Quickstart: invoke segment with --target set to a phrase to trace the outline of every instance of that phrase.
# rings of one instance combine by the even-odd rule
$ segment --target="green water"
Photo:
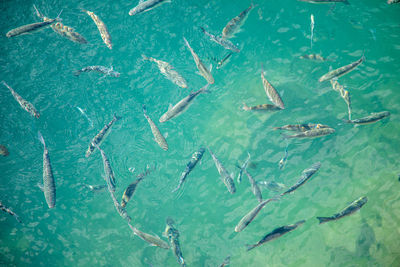
[[[163,124],[158,123],[159,117],[173,104],[207,83],[197,72],[191,55],[183,42],[183,35],[207,65],[214,62],[207,58],[222,58],[227,52],[201,33],[199,25],[217,35],[228,21],[250,5],[251,1],[190,1],[176,0],[145,13],[130,17],[127,12],[136,5],[136,1],[89,1],[1,1],[0,77],[39,110],[41,118],[35,119],[22,109],[3,85],[0,91],[0,143],[7,146],[10,156],[0,158],[1,201],[15,211],[23,221],[22,225],[4,212],[0,217],[0,266],[179,266],[172,251],[152,247],[134,235],[126,223],[117,213],[108,192],[92,193],[78,184],[104,184],[102,160],[97,151],[87,160],[84,155],[90,140],[116,114],[124,118],[115,124],[102,146],[109,158],[117,179],[116,195],[119,200],[125,188],[148,164],[156,169],[141,183],[127,208],[135,226],[148,233],[162,235],[168,215],[175,220],[187,266],[217,266],[230,254],[232,266],[400,266],[399,147],[400,73],[400,5],[387,5],[385,0],[350,1],[352,5],[316,5],[291,0],[259,1],[234,41],[241,49],[223,69],[212,70],[216,83],[210,87],[211,94],[201,94],[184,114]],[[268,204],[243,232],[234,235],[235,224],[258,203],[245,176],[234,195],[227,193],[208,151],[187,179],[183,192],[171,193],[193,152],[207,144],[231,173],[237,174],[236,163],[243,163],[249,151],[253,159],[249,171],[257,181],[271,180],[290,185],[296,182],[302,171],[318,161],[323,164],[319,172],[293,194],[284,197],[281,201]],[[319,83],[317,79],[332,67],[337,68],[359,59],[364,52],[367,61],[338,81],[351,93],[354,119],[384,110],[392,112],[390,117],[373,124],[357,127],[341,123],[347,116],[346,104],[327,82]],[[39,21],[34,13],[33,4],[50,17],[54,17],[62,10],[63,23],[74,28],[90,42],[86,45],[76,44],[56,34],[49,28],[35,34],[6,38],[4,33],[18,26]],[[282,171],[277,164],[284,154],[285,142],[272,127],[307,122],[326,124],[336,129],[335,134],[317,139],[289,141],[289,161]],[[37,186],[42,180],[42,146],[36,137],[39,129],[43,135],[50,153],[57,189],[57,203],[55,209],[48,209],[43,194]],[[243,102],[252,105],[268,103],[260,78],[260,63],[266,71],[265,76],[281,94],[286,107],[283,111],[268,113],[243,112],[240,108]],[[168,62],[188,81],[189,89],[179,88],[162,76],[155,64],[142,60],[141,53]],[[335,222],[319,225],[315,217],[332,215],[360,196],[367,196],[369,201],[358,213]],[[294,223],[306,219],[304,226],[278,239],[246,253],[245,244],[254,243],[277,227]],[[169,151],[163,151],[153,140],[150,128],[142,112],[141,105],[146,103],[149,115],[167,137]],[[91,10],[105,22],[114,42],[110,51],[102,41],[94,23],[80,8]],[[84,73],[78,78],[73,76],[73,71],[89,65],[113,66],[122,75],[118,78],[104,77],[97,73]],[[304,53],[319,53],[336,61],[320,63],[298,59]],[[310,50],[310,14],[315,16],[314,43]],[[85,110],[93,125],[78,111],[77,106]],[[276,193],[263,189],[264,199]]]

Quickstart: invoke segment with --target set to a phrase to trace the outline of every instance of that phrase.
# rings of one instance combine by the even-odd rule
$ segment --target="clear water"
[[[294,1],[255,1],[258,5],[234,40],[242,50],[221,70],[212,69],[216,83],[210,89],[213,93],[200,95],[183,115],[163,124],[158,123],[158,118],[173,104],[206,83],[197,73],[193,60],[183,41],[184,35],[207,65],[213,62],[207,58],[225,56],[224,49],[209,41],[199,30],[200,25],[216,35],[228,21],[250,5],[251,1],[188,1],[178,0],[134,17],[127,15],[136,1],[89,1],[1,1],[0,80],[4,80],[41,112],[41,118],[37,120],[21,109],[3,85],[0,91],[0,143],[8,147],[10,155],[0,159],[1,201],[18,213],[24,223],[20,224],[3,212],[0,217],[0,264],[8,266],[179,266],[172,252],[152,247],[134,235],[126,223],[116,212],[109,194],[89,192],[78,184],[103,184],[103,165],[98,151],[87,160],[84,155],[90,140],[115,113],[123,117],[114,127],[102,146],[109,157],[117,179],[118,200],[125,188],[146,165],[156,166],[156,170],[142,182],[127,208],[135,226],[148,233],[162,235],[168,215],[176,221],[184,257],[188,266],[218,266],[227,255],[231,255],[231,266],[400,266],[399,148],[400,144],[399,131],[400,5],[387,5],[384,0],[350,1],[352,5],[317,5]],[[298,179],[302,170],[319,161],[323,162],[320,171],[300,189],[280,201],[266,206],[255,220],[240,234],[233,234],[235,225],[257,202],[245,177],[234,195],[228,193],[208,152],[189,176],[182,193],[171,194],[193,151],[207,144],[230,172],[237,173],[235,164],[244,161],[249,150],[253,160],[249,171],[257,181],[270,179],[290,185]],[[365,52],[366,60],[359,68],[339,80],[351,93],[354,119],[387,109],[392,116],[374,124],[358,127],[341,123],[347,116],[346,104],[327,82],[319,83],[318,78],[329,70],[357,60]],[[74,28],[91,42],[86,45],[75,44],[48,29],[34,34],[7,39],[4,33],[18,26],[38,21],[32,6],[34,2],[43,13],[54,18],[62,8],[63,23]],[[323,123],[335,128],[337,133],[323,138],[290,142],[288,164],[280,171],[277,164],[283,155],[285,143],[272,127],[305,122]],[[42,132],[49,149],[57,187],[57,203],[55,209],[48,209],[43,194],[37,186],[42,180],[42,146],[37,139],[37,130]],[[273,113],[253,113],[240,110],[243,100],[249,105],[268,103],[260,78],[260,63],[265,67],[267,78],[281,94],[287,109]],[[142,59],[142,54],[169,62],[187,79],[190,88],[182,90],[163,77],[155,65]],[[366,196],[370,199],[360,212],[338,221],[320,225],[315,217],[332,215],[360,196]],[[304,226],[282,237],[246,253],[245,244],[254,243],[277,227],[294,223],[306,219]],[[149,114],[167,137],[170,149],[165,153],[154,141],[149,126],[142,113],[141,105],[146,103]],[[95,24],[80,8],[92,10],[107,24],[115,47],[110,51],[102,41]],[[83,73],[78,79],[72,75],[73,71],[88,65],[111,65],[122,74],[119,78],[103,77],[96,73]],[[319,53],[336,61],[319,63],[298,59],[304,53]],[[314,46],[310,51],[310,14],[315,15]],[[92,128],[75,106],[85,110],[94,123]],[[275,193],[263,190],[264,199]],[[127,170],[136,167],[134,175]]]

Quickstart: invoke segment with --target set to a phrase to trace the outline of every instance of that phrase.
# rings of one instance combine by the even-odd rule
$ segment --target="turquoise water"
[[[144,232],[161,236],[168,216],[175,220],[184,257],[188,266],[218,266],[227,255],[231,255],[231,266],[400,266],[399,147],[400,73],[400,5],[387,5],[385,0],[350,1],[352,5],[317,5],[294,1],[259,1],[234,41],[241,49],[224,68],[211,70],[216,82],[210,88],[211,94],[201,94],[184,114],[160,125],[158,120],[168,107],[207,83],[197,72],[191,55],[183,42],[183,35],[207,65],[214,63],[210,57],[222,58],[227,52],[200,33],[199,25],[217,35],[228,21],[250,5],[251,1],[174,1],[130,18],[128,12],[136,2],[93,1],[1,1],[0,6],[1,19],[0,77],[39,110],[41,118],[35,119],[22,109],[3,85],[0,91],[0,143],[8,148],[10,155],[0,159],[1,201],[19,215],[23,225],[3,212],[0,217],[0,264],[7,266],[179,266],[172,251],[152,247],[134,235],[126,223],[117,213],[108,192],[90,192],[80,184],[104,184],[102,160],[97,151],[88,160],[84,155],[91,138],[116,114],[122,116],[102,145],[109,158],[117,179],[116,195],[119,200],[124,190],[148,164],[156,169],[141,183],[127,207],[134,225]],[[258,203],[245,176],[234,195],[227,193],[208,151],[187,179],[183,192],[171,194],[193,152],[207,144],[229,171],[237,175],[236,163],[243,163],[249,151],[252,159],[249,171],[257,181],[272,180],[289,185],[296,183],[302,171],[318,161],[323,164],[319,172],[294,193],[277,202],[268,204],[243,232],[234,235],[235,224]],[[327,82],[319,83],[317,79],[331,68],[343,66],[360,58],[364,52],[367,60],[355,70],[339,79],[351,94],[354,119],[384,110],[392,112],[390,117],[373,124],[357,127],[341,123],[347,116],[346,104]],[[62,10],[63,23],[72,27],[90,42],[85,45],[76,44],[56,34],[49,28],[30,35],[6,38],[6,32],[18,26],[39,21],[34,13],[33,4],[50,17],[54,17]],[[290,140],[288,162],[282,171],[277,164],[284,154],[285,142],[273,127],[308,122],[327,124],[336,130],[335,134],[311,140]],[[36,137],[39,129],[43,135],[50,153],[57,189],[57,203],[55,209],[49,209],[37,184],[42,182],[42,146]],[[260,64],[263,63],[266,77],[282,95],[286,109],[275,113],[247,112],[240,109],[242,102],[252,105],[268,103],[260,78]],[[163,77],[154,63],[142,60],[141,53],[168,62],[188,81],[188,89],[178,87]],[[367,196],[369,201],[358,213],[335,222],[319,225],[315,217],[332,215],[360,196]],[[280,238],[246,253],[245,244],[253,244],[277,227],[292,224],[303,219],[307,220],[303,226]],[[169,151],[163,151],[153,140],[150,128],[142,112],[142,104],[146,104],[149,115],[167,137]],[[94,23],[81,8],[91,10],[105,22],[114,42],[110,51],[102,41]],[[77,79],[72,72],[88,65],[112,66],[122,75],[118,78],[104,77],[97,73],[84,73]],[[319,53],[336,61],[319,63],[299,59],[300,54]],[[310,50],[310,14],[315,15],[314,44]],[[85,110],[93,125],[78,111],[77,106]],[[263,198],[271,197],[276,193],[263,189]],[[128,168],[136,168],[133,175]]]

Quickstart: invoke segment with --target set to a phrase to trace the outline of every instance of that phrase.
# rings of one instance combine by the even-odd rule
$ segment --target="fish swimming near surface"
[[[298,138],[313,138],[325,136],[331,134],[335,132],[336,131],[332,128],[314,128],[316,129],[312,129],[302,132],[292,135],[283,135],[283,138],[287,139]]]
[[[202,27],[200,27],[200,28],[204,34],[208,36],[212,41],[220,45],[226,49],[230,50],[234,52],[239,53],[240,51],[238,47],[236,46],[230,41],[224,38],[217,36],[214,35],[208,32]]]
[[[381,111],[383,112],[373,113],[366,117],[361,118],[357,119],[349,120],[344,120],[344,122],[353,124],[362,125],[373,123],[378,121],[382,119],[390,116],[390,112],[386,111]]]
[[[281,109],[285,109],[284,104],[279,94],[276,90],[268,81],[265,77],[264,74],[263,65],[261,65],[261,78],[263,85],[265,91],[268,97],[274,104],[275,105]]]
[[[158,60],[151,57],[148,57],[142,54],[142,57],[144,60],[148,60],[156,63],[160,71],[167,79],[171,81],[175,84],[182,88],[187,88],[187,83],[185,79],[176,71],[174,69],[170,64],[164,61]]]
[[[130,16],[133,16],[137,14],[146,12],[161,5],[165,3],[171,3],[171,0],[146,0],[148,1],[141,0],[138,5],[130,10],[129,13]]]
[[[232,52],[230,52],[226,54],[221,60],[217,61],[217,65],[216,69],[220,69],[224,66],[230,61],[232,54]]]
[[[364,205],[367,203],[368,199],[367,197],[360,197],[360,198],[356,200],[349,205],[340,212],[333,215],[334,216],[326,217],[317,217],[318,221],[319,219],[319,224],[325,223],[331,221],[340,219],[344,217],[352,214],[359,210]]]
[[[209,84],[207,84],[207,85],[198,90],[199,91],[192,92],[187,96],[181,100],[176,104],[172,107],[160,117],[159,122],[162,123],[167,121],[183,113],[192,103],[197,96],[202,93],[209,93],[208,88]]]
[[[240,14],[229,21],[222,31],[222,37],[226,39],[232,38],[235,34],[239,32],[242,25],[243,25],[247,18],[250,12],[255,6],[256,5],[251,4],[248,8],[240,13]]]
[[[227,256],[224,260],[222,264],[218,266],[220,267],[224,267],[230,264],[230,257],[232,256]]]
[[[280,227],[275,229],[271,232],[266,235],[259,241],[255,244],[251,245],[247,245],[247,251],[248,251],[265,243],[271,241],[280,237],[294,230],[305,223],[305,220],[300,220],[302,221],[299,221],[294,224]]]
[[[2,84],[8,88],[15,99],[23,109],[29,113],[33,116],[37,118],[41,117],[39,113],[32,104],[24,99],[16,92],[4,81],[2,81]]]
[[[347,65],[334,70],[332,70],[325,74],[319,78],[319,82],[321,82],[329,80],[340,77],[350,72],[356,68],[365,60],[365,56],[363,55],[360,59]]]
[[[289,153],[288,155],[288,148],[289,144],[290,143],[286,142],[286,146],[285,148],[284,155],[281,159],[278,164],[280,170],[281,170],[285,167],[288,157]]]
[[[185,170],[182,172],[178,185],[172,192],[175,192],[180,189],[189,174],[194,168],[201,159],[202,158],[205,151],[205,148],[201,147],[199,150],[193,153],[191,159],[187,164]]]
[[[97,15],[90,11],[85,10],[83,9],[82,11],[88,14],[92,19],[96,25],[100,33],[101,37],[103,40],[103,41],[109,49],[112,49],[112,42],[111,37],[107,28],[105,24]]]
[[[272,129],[277,130],[283,130],[290,131],[303,132],[314,129],[326,128],[330,128],[330,127],[326,125],[309,123],[307,124],[294,124],[286,125],[279,127],[275,127]]]
[[[51,164],[48,150],[43,137],[41,133],[39,132],[38,131],[38,136],[40,141],[43,145],[44,147],[43,158],[43,185],[42,189],[44,193],[46,201],[47,204],[49,208],[54,208],[56,203],[56,187]]]
[[[242,109],[246,111],[274,111],[281,110],[281,108],[275,105],[271,104],[262,104],[254,106],[249,106],[243,102],[243,106]]]
[[[113,124],[120,119],[122,118],[114,114],[114,116],[112,120],[102,128],[98,134],[92,139],[86,152],[85,157],[88,158],[94,150],[96,145],[100,145],[104,140],[104,139],[110,131]]]
[[[144,104],[143,107],[143,111],[144,115],[148,122],[151,128],[152,133],[156,142],[163,150],[167,151],[168,149],[168,145],[164,137],[158,128],[152,120],[147,114],[146,108]]]
[[[0,155],[4,156],[8,156],[9,155],[9,151],[8,150],[4,145],[0,145]]]
[[[174,222],[169,216],[166,220],[166,228],[164,233],[165,235],[168,239],[170,243],[172,249],[179,263],[184,267],[186,266],[186,264],[183,257],[182,252],[180,245],[179,238],[180,234],[178,230],[174,227]]]
[[[23,223],[22,222],[17,214],[15,213],[9,208],[2,204],[1,200],[0,203],[0,209],[5,212],[9,214],[15,218],[19,223]]]
[[[94,66],[88,66],[74,72],[75,77],[76,76],[78,76],[83,72],[88,72],[95,71],[104,74],[105,76],[118,77],[120,76],[120,73],[115,71],[114,70],[112,66],[109,68],[105,67],[105,66],[96,65]]]
[[[145,177],[146,176],[139,176],[135,181],[128,185],[128,186],[125,190],[122,197],[121,205],[124,209],[125,208],[128,202],[131,198],[136,190],[136,189],[139,184]]]
[[[111,167],[111,165],[108,158],[105,153],[100,147],[97,143],[96,146],[95,144],[96,148],[100,151],[102,157],[105,175],[105,177],[104,178],[107,184],[108,189],[112,192],[115,192],[115,186],[116,182],[115,181],[115,177]]]
[[[347,1],[349,0],[298,0],[298,1],[317,4],[321,4],[338,3],[343,3],[347,5],[351,4]]]
[[[282,184],[283,183],[278,183],[274,181],[257,181],[258,185],[268,188],[270,190],[277,192],[284,190],[286,187],[287,189],[286,185]]]
[[[300,59],[306,59],[316,61],[332,61],[329,59],[325,58],[318,54],[305,54],[301,56],[300,55]]]
[[[249,180],[252,190],[253,193],[256,197],[259,203],[261,203],[263,200],[261,191],[257,183],[252,176],[248,173],[247,169],[244,169],[244,172],[247,176]]]
[[[281,196],[283,196],[285,195],[293,192],[306,183],[320,168],[322,163],[318,162],[316,163],[315,163],[309,168],[304,170],[300,179],[292,186],[286,191],[281,194]]]
[[[135,235],[136,235],[148,243],[152,246],[156,246],[161,248],[168,249],[170,248],[170,245],[165,241],[161,239],[157,236],[155,236],[145,233],[134,227],[129,223],[128,224],[129,226]]]
[[[186,46],[187,46],[191,53],[197,67],[199,71],[199,74],[204,77],[209,84],[213,84],[215,82],[210,70],[206,67],[205,66],[198,56],[191,47],[185,37],[183,38]]]
[[[236,192],[234,181],[231,176],[222,164],[210,149],[210,148],[207,147],[211,155],[219,173],[221,177],[221,179],[227,188],[230,193],[233,194]]]
[[[241,183],[242,176],[244,171],[247,167],[250,161],[250,159],[251,157],[249,152],[247,152],[248,156],[246,160],[242,165],[242,166],[237,165],[235,166],[239,168],[239,173],[237,178],[237,182],[240,183]]]
[[[131,221],[131,217],[128,214],[125,208],[122,207],[116,198],[114,194],[114,193],[113,189],[109,186],[107,186],[108,190],[113,201],[113,203],[119,215],[128,222],[128,225]]]

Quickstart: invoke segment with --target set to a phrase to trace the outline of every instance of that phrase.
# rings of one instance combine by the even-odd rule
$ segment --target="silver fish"
[[[214,83],[214,79],[210,71],[211,70],[208,70],[198,56],[191,47],[185,37],[183,38],[185,43],[185,44],[189,49],[192,55],[196,65],[199,71],[200,75],[204,77],[209,84],[213,84]]]
[[[390,116],[390,112],[386,111],[381,111],[383,112],[373,113],[370,115],[369,116],[358,119],[348,120],[343,120],[347,123],[351,123],[354,124],[363,125],[376,122],[386,117]]]
[[[249,152],[248,151],[248,156],[246,160],[243,164],[242,166],[236,165],[240,170],[239,171],[238,177],[237,178],[237,182],[240,183],[241,183],[242,176],[244,171],[247,167],[249,163],[251,157]]]
[[[252,191],[253,193],[256,197],[259,203],[260,201],[260,204],[263,200],[261,191],[257,184],[257,183],[252,176],[248,173],[247,169],[244,169],[244,172],[247,176],[251,185]]]
[[[130,16],[133,16],[140,13],[146,12],[161,5],[162,4],[167,3],[171,3],[171,0],[149,0],[145,1],[140,1],[138,5],[130,10],[129,13]]]
[[[136,189],[139,184],[150,172],[149,168],[147,168],[145,172],[145,173],[138,175],[136,180],[132,183],[126,188],[123,194],[121,204],[122,207],[125,208],[128,202],[131,198],[136,190]]]
[[[261,78],[263,85],[265,91],[268,97],[274,104],[275,105],[281,109],[285,109],[284,104],[279,94],[276,90],[268,81],[264,76],[264,72],[262,64],[261,66]]]
[[[204,93],[209,93],[208,88],[209,84],[207,84],[207,85],[198,90],[199,91],[192,92],[187,96],[181,100],[161,116],[159,120],[160,123],[165,122],[181,114],[191,105],[193,101],[199,94]]]
[[[360,198],[356,200],[349,205],[340,212],[333,215],[334,216],[326,217],[317,217],[318,221],[319,219],[319,224],[325,223],[331,221],[340,219],[344,217],[352,214],[359,210],[363,205],[367,203],[368,199],[367,197],[360,197]]]
[[[317,61],[332,61],[328,59],[321,56],[322,55],[316,54],[305,54],[301,56],[300,55],[300,59],[307,59]]]
[[[303,2],[318,4],[333,3],[343,3],[347,5],[351,4],[347,1],[349,0],[297,0]]]
[[[360,59],[347,65],[334,70],[330,71],[324,75],[319,78],[319,82],[321,82],[329,80],[340,77],[350,72],[360,65],[365,59],[364,54]]]
[[[111,167],[111,165],[104,151],[100,148],[98,144],[95,144],[96,148],[100,151],[102,157],[105,175],[105,177],[104,178],[107,184],[108,188],[111,192],[115,192],[115,177]]]
[[[224,28],[223,27],[222,33],[222,37],[226,39],[228,39],[234,37],[235,34],[239,32],[240,28],[244,23],[248,16],[250,12],[255,6],[256,5],[251,4],[247,9],[243,11],[237,16],[230,20]]]
[[[258,111],[276,111],[281,109],[281,108],[275,105],[271,104],[262,104],[254,106],[249,106],[243,102],[243,106],[242,109],[246,111],[251,111],[249,110]]]
[[[43,158],[43,188],[42,188],[45,196],[46,202],[49,208],[54,208],[56,203],[56,190],[54,178],[52,168],[50,161],[49,152],[45,144],[44,138],[43,137],[39,131],[38,133],[39,139],[41,143],[42,143],[44,147]]]
[[[76,76],[78,76],[83,72],[89,72],[94,71],[99,72],[107,76],[115,77],[119,77],[120,75],[120,73],[115,71],[114,70],[112,66],[109,68],[103,66],[97,65],[93,66],[88,66],[74,72],[75,77]]]
[[[187,266],[186,265],[186,264],[183,257],[181,247],[180,249],[179,235],[180,237],[179,231],[173,226],[174,222],[169,216],[166,220],[166,228],[164,233],[165,235],[168,239],[170,243],[172,249],[179,263],[183,267]]]
[[[231,176],[222,164],[209,148],[207,147],[213,159],[219,173],[221,177],[222,182],[224,183],[230,193],[233,194],[236,192],[234,181]]]
[[[92,19],[96,25],[100,33],[101,37],[103,41],[109,49],[112,49],[112,42],[111,37],[107,28],[105,24],[97,15],[90,11],[85,10],[83,9],[82,11],[88,14]]]
[[[24,99],[17,93],[4,81],[2,81],[3,85],[7,87],[10,91],[15,99],[24,110],[25,110],[33,116],[37,118],[41,117],[39,113],[32,104]]]
[[[326,125],[309,123],[307,124],[299,124],[289,125],[285,125],[281,127],[275,127],[272,129],[277,130],[283,130],[290,131],[303,132],[314,129],[326,128],[330,128],[330,127]]]
[[[292,186],[286,191],[285,192],[280,195],[282,196],[291,193],[298,189],[298,188],[304,184],[318,171],[321,166],[321,164],[320,162],[316,162],[318,163],[314,163],[310,168],[304,170],[300,179]]]
[[[4,145],[0,145],[0,155],[4,156],[8,156],[9,155],[9,151],[8,150]]]
[[[14,217],[19,223],[23,223],[22,222],[17,214],[15,213],[9,208],[2,204],[1,200],[0,203],[0,209]]]
[[[114,192],[110,186],[107,186],[109,192],[113,201],[115,207],[119,215],[128,222],[128,225],[131,221],[131,217],[127,214],[126,209],[122,207],[116,198],[114,194]]]
[[[132,229],[133,233],[139,237],[143,240],[150,244],[151,246],[155,246],[166,249],[169,249],[170,247],[168,243],[161,239],[157,236],[155,236],[145,233],[134,227],[129,223],[128,224],[131,229]]]
[[[335,132],[336,131],[332,128],[316,128],[314,129],[313,129],[302,132],[292,135],[282,135],[284,139],[299,138],[314,138],[323,136],[331,134]]]
[[[224,260],[222,264],[218,266],[220,267],[224,267],[230,264],[230,256],[227,256]]]
[[[239,48],[233,44],[233,43],[228,40],[218,36],[216,36],[208,32],[202,27],[200,27],[203,33],[209,37],[210,37],[210,41],[211,40],[227,49],[232,51],[238,53],[240,52]]]
[[[161,148],[166,151],[168,150],[168,145],[164,137],[158,128],[152,120],[147,114],[146,108],[144,104],[143,106],[143,111],[144,115],[148,122],[151,128],[152,133],[154,137],[154,139]]]

